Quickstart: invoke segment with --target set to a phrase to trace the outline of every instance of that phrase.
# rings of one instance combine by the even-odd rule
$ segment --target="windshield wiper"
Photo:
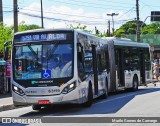
[[[31,47],[31,44],[29,43],[27,44],[28,48],[30,49],[33,54],[34,55],[38,62],[38,50],[37,50],[37,53],[33,50],[33,48]],[[37,48],[38,49],[38,48]]]
[[[50,52],[49,56],[47,52],[47,61],[50,60],[50,59],[53,55],[57,48],[59,43],[59,41],[57,41],[54,45]],[[48,50],[47,51],[48,53]]]

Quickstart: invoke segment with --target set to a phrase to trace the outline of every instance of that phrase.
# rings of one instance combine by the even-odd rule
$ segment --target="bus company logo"
[[[53,83],[53,80],[49,80],[45,81],[31,81],[31,84],[34,84],[32,85],[37,84],[42,84],[49,83]]]
[[[37,82],[35,81],[31,81],[31,84],[35,84]]]
[[[37,91],[33,91],[29,90],[31,91],[25,91],[26,94],[30,94],[37,93]]]

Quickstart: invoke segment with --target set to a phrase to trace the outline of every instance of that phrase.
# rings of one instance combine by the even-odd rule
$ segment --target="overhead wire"
[[[54,12],[44,11],[45,13],[56,14],[68,16],[82,17],[89,18],[98,19],[102,19],[104,17],[99,17],[85,16],[72,14],[60,13],[56,12],[58,13]],[[37,12],[41,12],[38,10],[28,9],[20,8],[20,10],[28,10]]]
[[[63,1],[62,3],[62,1],[54,0],[56,2],[61,3],[65,4],[63,3],[71,5],[81,6],[82,7],[83,6],[84,7],[97,8],[105,10],[112,9],[114,9],[112,8],[108,8],[110,7],[105,8],[107,7],[94,6],[85,5],[72,3],[66,2]],[[127,10],[125,9],[124,8],[124,7],[120,9],[117,9],[115,7],[114,10]],[[52,0],[50,0],[50,1],[51,1]]]
[[[70,20],[58,18],[53,18],[44,16],[43,18],[45,19],[57,21],[62,21],[76,23],[90,25],[106,25],[106,24],[105,20],[104,22],[100,22],[96,21],[98,22],[86,21],[82,21],[74,20]],[[21,12],[19,12],[20,14],[33,17],[37,18],[41,18],[41,16],[27,13]],[[123,21],[128,21],[126,20],[117,20],[122,22]]]
[[[96,3],[92,2],[88,2],[84,1],[82,3],[82,0],[81,1],[77,0],[70,0],[70,2],[74,2],[79,3],[83,6],[84,3],[85,5],[88,4],[92,7],[91,5],[95,5],[97,6],[97,5],[101,7],[103,6],[104,7],[109,6],[116,7],[129,8],[131,8],[126,6],[122,6],[116,5],[118,6],[111,4],[113,5],[111,5],[107,3],[106,5],[104,4]],[[53,0],[51,1],[55,1],[57,0]],[[48,0],[50,1],[52,0]],[[96,6],[92,6],[94,7]],[[64,0],[63,1],[64,3]],[[59,0],[59,2],[60,2],[60,1]]]

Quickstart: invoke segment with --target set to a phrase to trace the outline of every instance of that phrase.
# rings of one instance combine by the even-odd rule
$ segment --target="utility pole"
[[[111,36],[110,31],[110,20],[108,20],[108,32],[109,38]]]
[[[140,42],[140,26],[139,22],[140,24],[139,19],[139,0],[136,0],[136,8],[137,22],[137,35],[136,33],[137,37],[137,42]]]
[[[107,14],[107,16],[112,16],[112,22],[113,26],[112,31],[113,33],[112,34],[114,35],[114,21],[113,16],[117,16],[119,14],[117,13],[118,14],[114,13],[110,13],[112,14]]]
[[[13,19],[14,17],[14,33],[18,32],[18,10],[17,6],[18,8],[17,1],[18,0],[13,0],[13,4],[14,14]]]
[[[0,23],[4,24],[3,23],[3,9],[2,0],[0,0]]]
[[[42,0],[41,1],[41,24],[42,28],[44,28],[43,17],[43,5]]]

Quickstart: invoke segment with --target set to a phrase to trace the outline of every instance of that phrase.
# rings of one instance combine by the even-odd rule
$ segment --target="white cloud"
[[[112,18],[105,15],[108,13],[111,13],[115,11],[113,10],[109,11],[111,12],[102,13],[88,12],[85,10],[81,8],[73,9],[69,7],[65,6],[52,6],[48,8],[43,7],[43,16],[52,18],[54,19],[50,20],[44,19],[44,27],[47,28],[66,28],[68,24],[69,25],[72,24],[76,26],[79,22],[82,25],[86,25],[89,30],[94,30],[95,25],[99,30],[103,31],[102,32],[107,30],[108,26],[107,25],[107,20]],[[40,26],[41,26],[41,19],[39,18],[31,17],[26,15],[22,15],[21,12],[27,14],[35,15],[40,17],[40,4],[38,3],[33,3],[29,6],[19,10],[20,12],[18,16],[19,22],[25,21],[26,24],[36,24]],[[10,25],[12,21],[14,20],[9,18],[5,20],[5,23]],[[118,17],[122,16],[123,14],[123,12],[119,12],[119,16],[115,16],[114,19],[115,21],[120,19]],[[127,17],[123,16],[123,19],[127,19]],[[73,15],[75,16],[70,16]]]

